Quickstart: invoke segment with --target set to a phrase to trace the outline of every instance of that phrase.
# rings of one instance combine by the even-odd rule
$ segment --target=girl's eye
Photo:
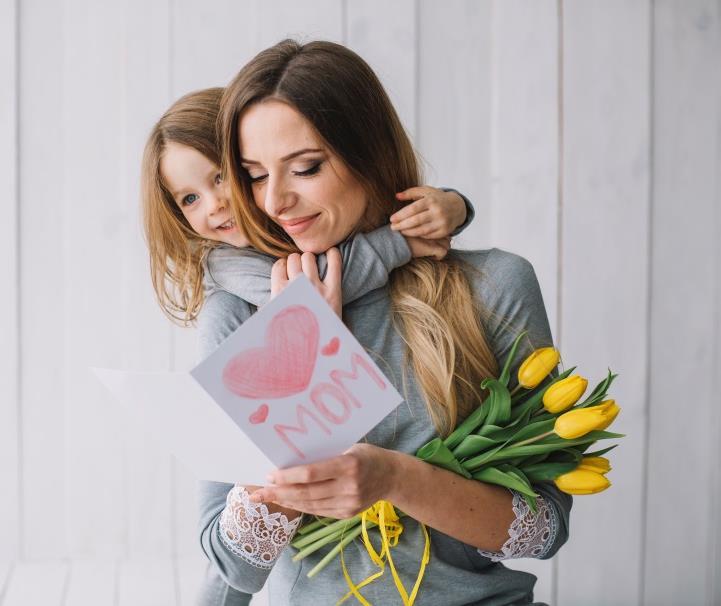
[[[223,174],[219,173],[215,176],[214,181],[216,185],[220,185],[223,181],[222,175]]]
[[[188,194],[182,199],[182,203],[184,206],[188,206],[193,204],[193,203],[199,199],[199,195],[198,197],[197,194]]]
[[[321,166],[323,162],[320,161],[313,165],[309,168],[303,171],[293,171],[293,174],[297,176],[311,176],[317,174],[320,170]]]

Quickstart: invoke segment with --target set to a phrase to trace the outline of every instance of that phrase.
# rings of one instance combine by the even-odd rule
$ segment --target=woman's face
[[[229,204],[230,196],[228,186],[222,181],[219,167],[194,148],[174,142],[168,143],[161,159],[160,170],[164,183],[193,230],[203,238],[226,243],[238,247],[248,246],[248,241],[243,231],[235,224]]]
[[[287,104],[276,100],[267,100],[251,106],[242,117],[239,128],[242,163],[251,180],[254,199],[259,208],[286,231],[302,252],[321,253],[344,240],[362,221],[367,205],[366,193],[341,159],[325,145],[311,124],[296,110]]]

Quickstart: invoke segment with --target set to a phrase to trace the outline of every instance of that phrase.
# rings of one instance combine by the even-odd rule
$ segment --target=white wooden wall
[[[461,242],[466,247],[500,246],[528,257],[536,267],[556,340],[567,360],[595,378],[609,366],[622,374],[612,391],[624,410],[615,427],[629,435],[613,454],[612,488],[603,494],[575,499],[569,542],[552,561],[520,560],[511,566],[538,574],[536,599],[559,605],[721,604],[721,439],[718,380],[721,375],[721,0],[317,0],[125,0],[0,0],[0,171],[3,236],[0,240],[0,587],[1,605],[188,605],[200,576],[193,477],[115,412],[107,395],[87,372],[90,365],[153,369],[189,368],[196,359],[194,333],[169,326],[153,301],[138,214],[139,159],[148,129],[172,100],[189,90],[226,83],[254,53],[288,35],[341,41],[361,53],[379,73],[428,166],[427,182],[455,186],[473,198],[478,217]]]

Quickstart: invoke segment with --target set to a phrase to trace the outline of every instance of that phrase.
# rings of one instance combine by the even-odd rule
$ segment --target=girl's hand
[[[455,192],[447,192],[428,186],[421,186],[411,188],[395,195],[399,201],[413,201],[390,217],[391,228],[400,232],[407,237],[419,237],[427,239],[436,239],[448,237],[454,229],[463,223],[466,217],[466,206],[461,196]]]
[[[378,500],[385,499],[396,481],[395,452],[367,444],[355,444],[342,455],[312,464],[277,470],[270,474],[268,485],[253,493],[250,498],[253,502],[271,502],[286,508],[320,516],[328,516],[340,519],[350,518],[366,509]]]
[[[342,260],[338,248],[331,248],[326,252],[327,268],[325,279],[321,281],[319,277],[316,256],[312,253],[307,252],[302,254],[294,253],[285,258],[278,259],[273,265],[271,273],[271,300],[286,287],[289,282],[302,273],[306,275],[323,297],[340,318],[342,311],[342,299],[341,278]]]
[[[413,258],[424,257],[432,257],[437,260],[442,260],[446,255],[450,247],[450,238],[431,239],[407,237],[405,238],[411,251]]]

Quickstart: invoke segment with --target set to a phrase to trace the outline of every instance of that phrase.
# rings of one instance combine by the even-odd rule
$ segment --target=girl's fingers
[[[422,227],[427,226],[432,217],[428,211],[421,211],[410,216],[396,223],[392,223],[391,226],[394,231],[399,231],[402,233],[408,230],[421,228]]]
[[[284,258],[279,259],[273,264],[271,272],[271,299],[284,289],[288,282],[287,267],[287,260]]]
[[[427,202],[425,199],[421,199],[406,206],[390,216],[390,221],[394,229],[399,229],[399,224],[401,224],[405,221],[427,210]]]
[[[289,280],[292,280],[300,274],[303,273],[301,258],[301,255],[297,253],[293,253],[287,257],[287,276]]]
[[[300,256],[302,271],[314,285],[320,284],[320,280],[318,272],[316,257],[313,253],[305,252]]]
[[[427,186],[415,186],[417,187],[412,187],[396,194],[396,199],[404,201],[413,200],[417,200],[425,196],[429,191],[435,189]]]

